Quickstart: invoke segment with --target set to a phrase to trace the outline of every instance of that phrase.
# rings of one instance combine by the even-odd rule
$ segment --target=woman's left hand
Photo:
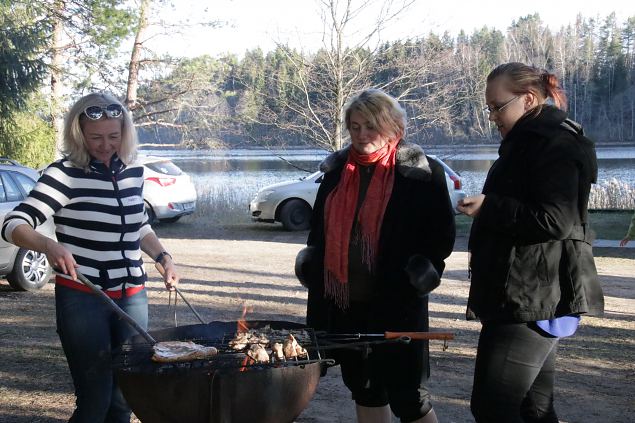
[[[472,217],[476,216],[479,212],[482,206],[485,196],[484,194],[478,194],[480,195],[466,197],[460,200],[457,206],[457,210],[466,215]]]

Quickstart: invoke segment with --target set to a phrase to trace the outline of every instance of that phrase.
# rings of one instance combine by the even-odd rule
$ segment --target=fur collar
[[[396,166],[399,173],[404,177],[418,180],[427,181],[431,179],[431,171],[429,163],[423,149],[419,146],[410,142],[401,141],[397,148]],[[343,167],[346,162],[348,156],[348,152],[351,147],[350,145],[329,155],[320,164],[320,170],[326,173]]]

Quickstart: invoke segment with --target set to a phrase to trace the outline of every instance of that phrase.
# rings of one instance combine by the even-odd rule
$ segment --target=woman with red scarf
[[[320,166],[325,174],[317,195],[307,247],[298,254],[296,272],[301,282],[309,289],[307,323],[310,327],[334,333],[380,333],[386,331],[428,331],[428,295],[439,283],[444,267],[444,260],[452,251],[455,235],[454,216],[442,167],[427,157],[419,146],[404,142],[406,114],[395,99],[380,90],[369,89],[354,97],[345,108],[345,122],[351,138],[351,145],[328,156]],[[428,341],[413,341],[408,345],[384,344],[367,351],[354,350],[337,352],[334,357],[341,366],[344,383],[351,391],[356,404],[358,422],[391,422],[391,411],[404,422],[437,422],[425,383],[429,376]]]

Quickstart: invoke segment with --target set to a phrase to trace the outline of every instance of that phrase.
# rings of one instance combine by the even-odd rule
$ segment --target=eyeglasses
[[[105,113],[108,118],[118,118],[122,116],[123,112],[123,107],[119,104],[111,104],[105,107],[97,106],[90,106],[85,109],[84,113],[89,119],[94,120],[100,120]]]
[[[496,113],[500,112],[501,111],[515,100],[519,98],[520,96],[519,94],[503,104],[499,106],[489,107],[491,106],[484,106],[483,111],[489,114]]]

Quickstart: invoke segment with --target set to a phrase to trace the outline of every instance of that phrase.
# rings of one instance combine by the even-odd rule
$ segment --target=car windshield
[[[164,161],[151,162],[145,163],[145,166],[154,171],[160,173],[167,175],[173,176],[177,176],[182,174],[181,169],[169,160],[162,160]]]
[[[321,171],[318,171],[306,176],[304,176],[299,178],[299,180],[303,180],[312,179],[322,173]]]

